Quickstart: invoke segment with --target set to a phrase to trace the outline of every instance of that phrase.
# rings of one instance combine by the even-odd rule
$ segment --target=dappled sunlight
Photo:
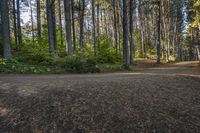
[[[199,65],[199,61],[186,61],[182,62],[174,63],[173,66],[194,66],[194,67]]]
[[[3,107],[0,106],[0,117],[6,116],[10,111],[10,109]]]
[[[36,88],[32,86],[18,86],[20,87],[16,87],[16,89],[15,89],[19,96],[26,97],[26,96],[37,95],[38,91],[37,93],[37,88]]]
[[[11,87],[12,86],[8,83],[4,83],[0,81],[0,89],[3,90],[9,90]]]

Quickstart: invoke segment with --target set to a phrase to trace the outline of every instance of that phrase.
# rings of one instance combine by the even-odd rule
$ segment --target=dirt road
[[[138,70],[134,72],[103,74],[63,75],[0,75],[0,133],[66,133],[70,132],[81,133],[130,133],[147,133],[151,132],[162,133],[168,132],[177,133],[200,133],[200,69],[196,67],[196,62],[184,62],[186,63],[173,64],[166,67],[152,67]]]

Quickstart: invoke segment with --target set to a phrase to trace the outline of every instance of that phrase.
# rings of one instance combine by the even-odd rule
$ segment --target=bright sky
[[[27,5],[23,4],[25,3],[20,3],[20,7],[22,7],[20,9],[21,13],[20,11],[21,15],[20,13],[21,18],[23,21],[22,25],[26,24],[26,23],[30,22],[31,18],[31,10],[30,5],[28,8]],[[35,10],[34,12],[33,10],[33,16],[36,16]],[[32,2],[34,2],[33,0]],[[28,4],[30,4],[29,2]],[[32,7],[34,8],[34,6]],[[36,9],[32,9],[34,10]]]

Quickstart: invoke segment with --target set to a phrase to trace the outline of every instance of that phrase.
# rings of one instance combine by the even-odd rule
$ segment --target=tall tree
[[[79,0],[80,12],[80,36],[79,43],[80,47],[83,47],[84,39],[84,17],[85,13],[84,15],[85,11],[85,0]]]
[[[76,45],[76,35],[75,22],[75,17],[74,16],[75,12],[74,5],[75,7],[74,0],[71,0],[71,3],[72,7],[71,5],[72,11],[72,23],[73,37],[73,50],[75,51],[77,46]]]
[[[161,0],[158,0],[158,15],[157,28],[158,28],[157,31],[158,31],[157,38],[158,39],[157,42],[157,63],[160,64],[160,46],[161,40],[160,36],[161,32],[160,26],[161,20]]]
[[[99,16],[100,12],[100,5],[99,0],[97,2],[97,46],[99,51],[100,49],[100,20]]]
[[[60,37],[61,45],[63,46],[64,41],[63,40],[63,30],[62,19],[61,6],[61,0],[58,0],[58,4],[59,8],[58,10],[59,14],[59,18],[60,32]]]
[[[133,29],[133,10],[134,12],[133,0],[130,0],[129,6],[130,4],[129,11],[129,25],[130,39],[130,62],[132,65],[133,61],[134,48],[134,44]]]
[[[117,20],[116,7],[116,0],[113,0],[113,8],[114,22],[114,42],[116,51],[118,51],[118,37],[117,24]]]
[[[40,42],[41,38],[41,17],[40,4],[40,0],[37,0],[37,29],[38,39]]]
[[[16,1],[14,0],[12,0],[13,10],[13,26],[14,32],[15,44],[18,44],[17,33],[17,28],[16,15]]]
[[[20,0],[17,0],[17,27],[18,39],[18,43],[21,44],[22,44],[22,38],[21,25],[21,21],[20,8]]]
[[[34,44],[35,39],[34,30],[34,26],[33,13],[32,4],[32,0],[29,1],[30,5],[29,3],[31,14],[31,21],[32,35],[32,43]]]
[[[92,0],[92,16],[93,30],[93,42],[94,52],[96,56],[96,27],[95,14],[95,0]]]
[[[71,0],[64,0],[65,12],[65,17],[66,31],[66,36],[67,44],[68,48],[67,46],[68,53],[67,51],[68,55],[72,55],[73,51],[72,44],[72,37],[71,32],[72,34],[71,29]]]
[[[141,50],[140,48],[141,52],[141,55],[144,59],[145,55],[145,50],[144,46],[145,48],[144,44],[145,46],[144,41],[144,0],[139,0],[139,15],[140,21],[139,19],[140,24],[140,28],[141,42]]]
[[[1,16],[2,24],[2,34],[3,50],[3,54],[4,58],[10,58],[11,56],[10,38],[10,34],[9,31],[10,33],[9,24],[9,13],[8,4],[8,0],[1,0],[0,3]]]
[[[0,49],[1,47],[3,42],[2,41],[2,34],[3,36],[2,31],[2,26],[1,13],[1,8],[0,11]],[[0,51],[0,56],[3,56],[3,52],[1,48]],[[1,1],[0,3],[0,9],[1,7]]]
[[[123,54],[124,66],[126,69],[129,68],[130,62],[129,52],[128,43],[128,21],[127,6],[127,1],[125,0],[123,0]]]
[[[48,35],[49,45],[50,53],[53,55],[57,54],[56,53],[56,31],[55,16],[55,4],[54,2],[56,1],[52,0],[48,0],[46,1],[47,11],[47,19],[48,31]]]

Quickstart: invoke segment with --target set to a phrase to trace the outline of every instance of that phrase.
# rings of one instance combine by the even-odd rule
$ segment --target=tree
[[[114,43],[116,51],[118,51],[118,37],[117,24],[117,20],[116,7],[116,0],[113,0],[113,9],[114,23]]]
[[[75,13],[74,9],[75,3],[74,5],[74,0],[71,0],[71,3],[72,7],[71,5],[72,11],[72,23],[73,37],[73,49],[75,52],[76,48],[76,36],[75,23],[74,13]]]
[[[48,0],[46,1],[47,11],[47,19],[48,31],[48,35],[49,45],[50,53],[53,55],[57,54],[56,53],[56,31],[55,16],[55,5],[54,0]]]
[[[9,25],[9,19],[8,15],[9,17],[8,1],[9,0],[1,0],[0,2],[1,16],[1,20],[3,20],[2,23],[2,36],[3,50],[3,54],[4,58],[10,58],[11,56],[11,51],[10,42],[9,38],[10,40],[10,35],[9,30],[10,32]]]
[[[134,43],[133,30],[133,10],[134,12],[133,0],[130,0],[130,4],[129,2],[130,6],[129,11],[129,24],[130,22],[129,26],[130,38],[130,62],[132,65],[133,61],[134,47]]]
[[[126,69],[129,68],[130,62],[129,52],[128,43],[128,22],[127,7],[127,1],[125,0],[123,0],[123,54],[124,66]]]
[[[79,8],[80,12],[80,36],[79,43],[80,47],[83,47],[84,39],[84,19],[85,5],[85,0],[79,0],[79,4],[80,10]]]
[[[100,10],[100,4],[98,0],[97,2],[97,46],[99,51],[100,49],[100,38],[99,40],[100,36],[100,22],[99,18]]]
[[[63,41],[63,30],[62,19],[61,6],[61,0],[58,0],[58,5],[59,9],[58,7],[59,16],[59,20],[60,30],[60,34],[61,38],[60,39],[62,47],[64,42]]]
[[[96,27],[95,14],[95,0],[92,0],[92,16],[93,30],[93,42],[94,52],[96,56]]]
[[[21,23],[20,10],[20,2],[21,1],[17,0],[17,31],[18,35],[17,33],[18,37],[18,44],[22,44],[22,36],[21,27]]]
[[[32,35],[32,42],[34,45],[35,38],[34,29],[34,25],[33,14],[32,3],[31,2],[33,1],[30,0],[29,3],[31,14],[31,21]]]
[[[73,51],[72,44],[72,37],[71,33],[72,35],[71,28],[71,1],[69,0],[64,0],[65,13],[65,17],[66,31],[66,36],[67,44],[68,48],[67,46],[68,52],[67,51],[68,55],[72,55]]]
[[[41,16],[40,13],[41,15],[40,6],[40,0],[37,0],[37,29],[38,39],[40,42],[41,38]]]
[[[17,28],[16,15],[16,1],[14,0],[12,0],[13,10],[13,24],[14,32],[15,44],[18,44],[17,33]]]
[[[158,33],[157,36],[158,34],[157,39],[158,39],[157,42],[157,63],[160,64],[160,45],[161,41],[160,37],[161,31],[160,30],[161,16],[161,4],[160,0],[158,2],[158,15],[157,28]]]
[[[3,47],[1,47],[2,45],[2,34],[3,36],[2,31],[2,26],[1,13],[1,8],[0,10],[0,56],[3,56],[3,52],[1,48]],[[0,9],[1,7],[1,1],[0,3]]]

